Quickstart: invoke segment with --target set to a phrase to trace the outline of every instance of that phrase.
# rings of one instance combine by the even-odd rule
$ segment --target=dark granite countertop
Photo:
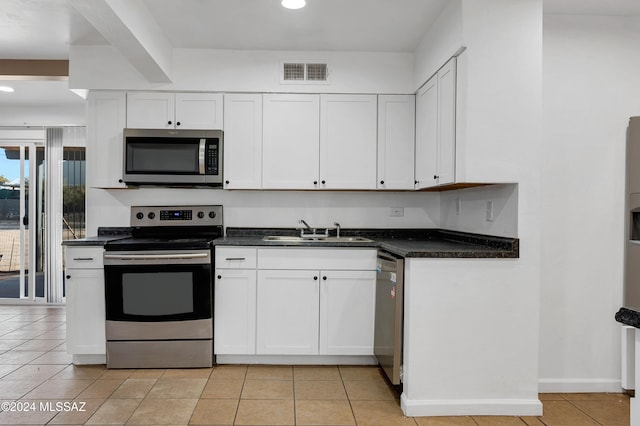
[[[265,246],[278,247],[282,246],[297,247],[363,247],[380,248],[402,257],[423,258],[519,258],[519,240],[515,238],[507,238],[435,229],[345,229],[341,230],[341,236],[359,236],[369,238],[372,242],[343,242],[321,243],[310,241],[264,241],[263,237],[267,235],[296,235],[292,229],[267,228],[227,228],[225,237],[214,241],[215,246]]]
[[[104,227],[98,228],[98,235],[80,239],[68,240],[63,241],[62,244],[68,246],[103,246],[108,242],[117,239],[127,238],[131,235],[131,231],[129,227]]]
[[[622,307],[615,315],[615,320],[621,323],[626,325],[635,327],[640,329],[640,312],[632,309]]]

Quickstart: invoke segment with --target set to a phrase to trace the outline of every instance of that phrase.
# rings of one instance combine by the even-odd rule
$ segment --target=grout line
[[[358,422],[354,411],[353,408],[352,402],[347,391],[346,386],[344,382],[344,377],[343,377],[341,369],[339,365],[337,365],[338,371],[340,376],[340,380],[343,386],[347,400],[349,404],[354,421],[355,425],[357,426]],[[415,423],[415,418],[414,421]]]
[[[591,419],[597,424],[602,426],[602,423],[601,423],[595,418],[585,411],[575,404],[574,403],[572,400],[568,400],[567,398],[567,402],[574,407]]]
[[[295,384],[296,380],[295,379],[295,367],[291,365],[292,381],[292,386],[293,396],[292,394],[293,400],[293,424],[297,426],[297,403],[295,391]]]
[[[236,423],[239,410],[239,408],[242,398],[242,394],[244,390],[248,374],[248,370],[249,366],[245,364],[245,371],[243,379],[243,382],[238,399],[233,421],[233,425],[237,424]]]

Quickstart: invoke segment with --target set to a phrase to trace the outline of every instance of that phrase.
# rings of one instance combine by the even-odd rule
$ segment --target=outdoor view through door
[[[42,168],[44,160],[44,147],[37,147],[31,143],[17,145],[6,145],[0,148],[0,159],[2,166],[0,170],[0,231],[0,298],[25,298],[38,287],[37,280],[38,273],[37,259],[42,257],[38,255],[37,238],[37,222],[33,214],[39,201],[37,187],[38,175],[42,176]],[[43,286],[41,277],[41,286],[43,294]],[[34,281],[30,279],[33,273]]]
[[[46,216],[45,191],[49,191],[46,180],[45,148],[43,144],[25,143],[16,144],[2,143],[0,147],[0,299],[35,299],[45,301],[47,291],[44,275],[47,250],[62,248],[48,246],[44,223]],[[63,239],[83,238],[85,231],[85,147],[64,147],[62,153],[62,221],[60,225]]]

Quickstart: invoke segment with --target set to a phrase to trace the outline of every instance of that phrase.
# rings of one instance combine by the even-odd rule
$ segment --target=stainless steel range
[[[212,284],[213,258],[213,240],[222,236],[222,206],[148,206],[131,208],[132,237],[106,243],[104,258],[106,314],[107,368],[168,368],[211,367],[213,363],[213,299]]]

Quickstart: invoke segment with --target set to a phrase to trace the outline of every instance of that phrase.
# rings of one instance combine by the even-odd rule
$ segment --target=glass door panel
[[[19,299],[32,298],[36,292],[35,253],[37,252],[35,231],[30,232],[29,219],[35,212],[34,197],[30,197],[30,183],[34,181],[36,161],[30,160],[36,158],[36,149],[34,144],[0,145],[0,298]]]

